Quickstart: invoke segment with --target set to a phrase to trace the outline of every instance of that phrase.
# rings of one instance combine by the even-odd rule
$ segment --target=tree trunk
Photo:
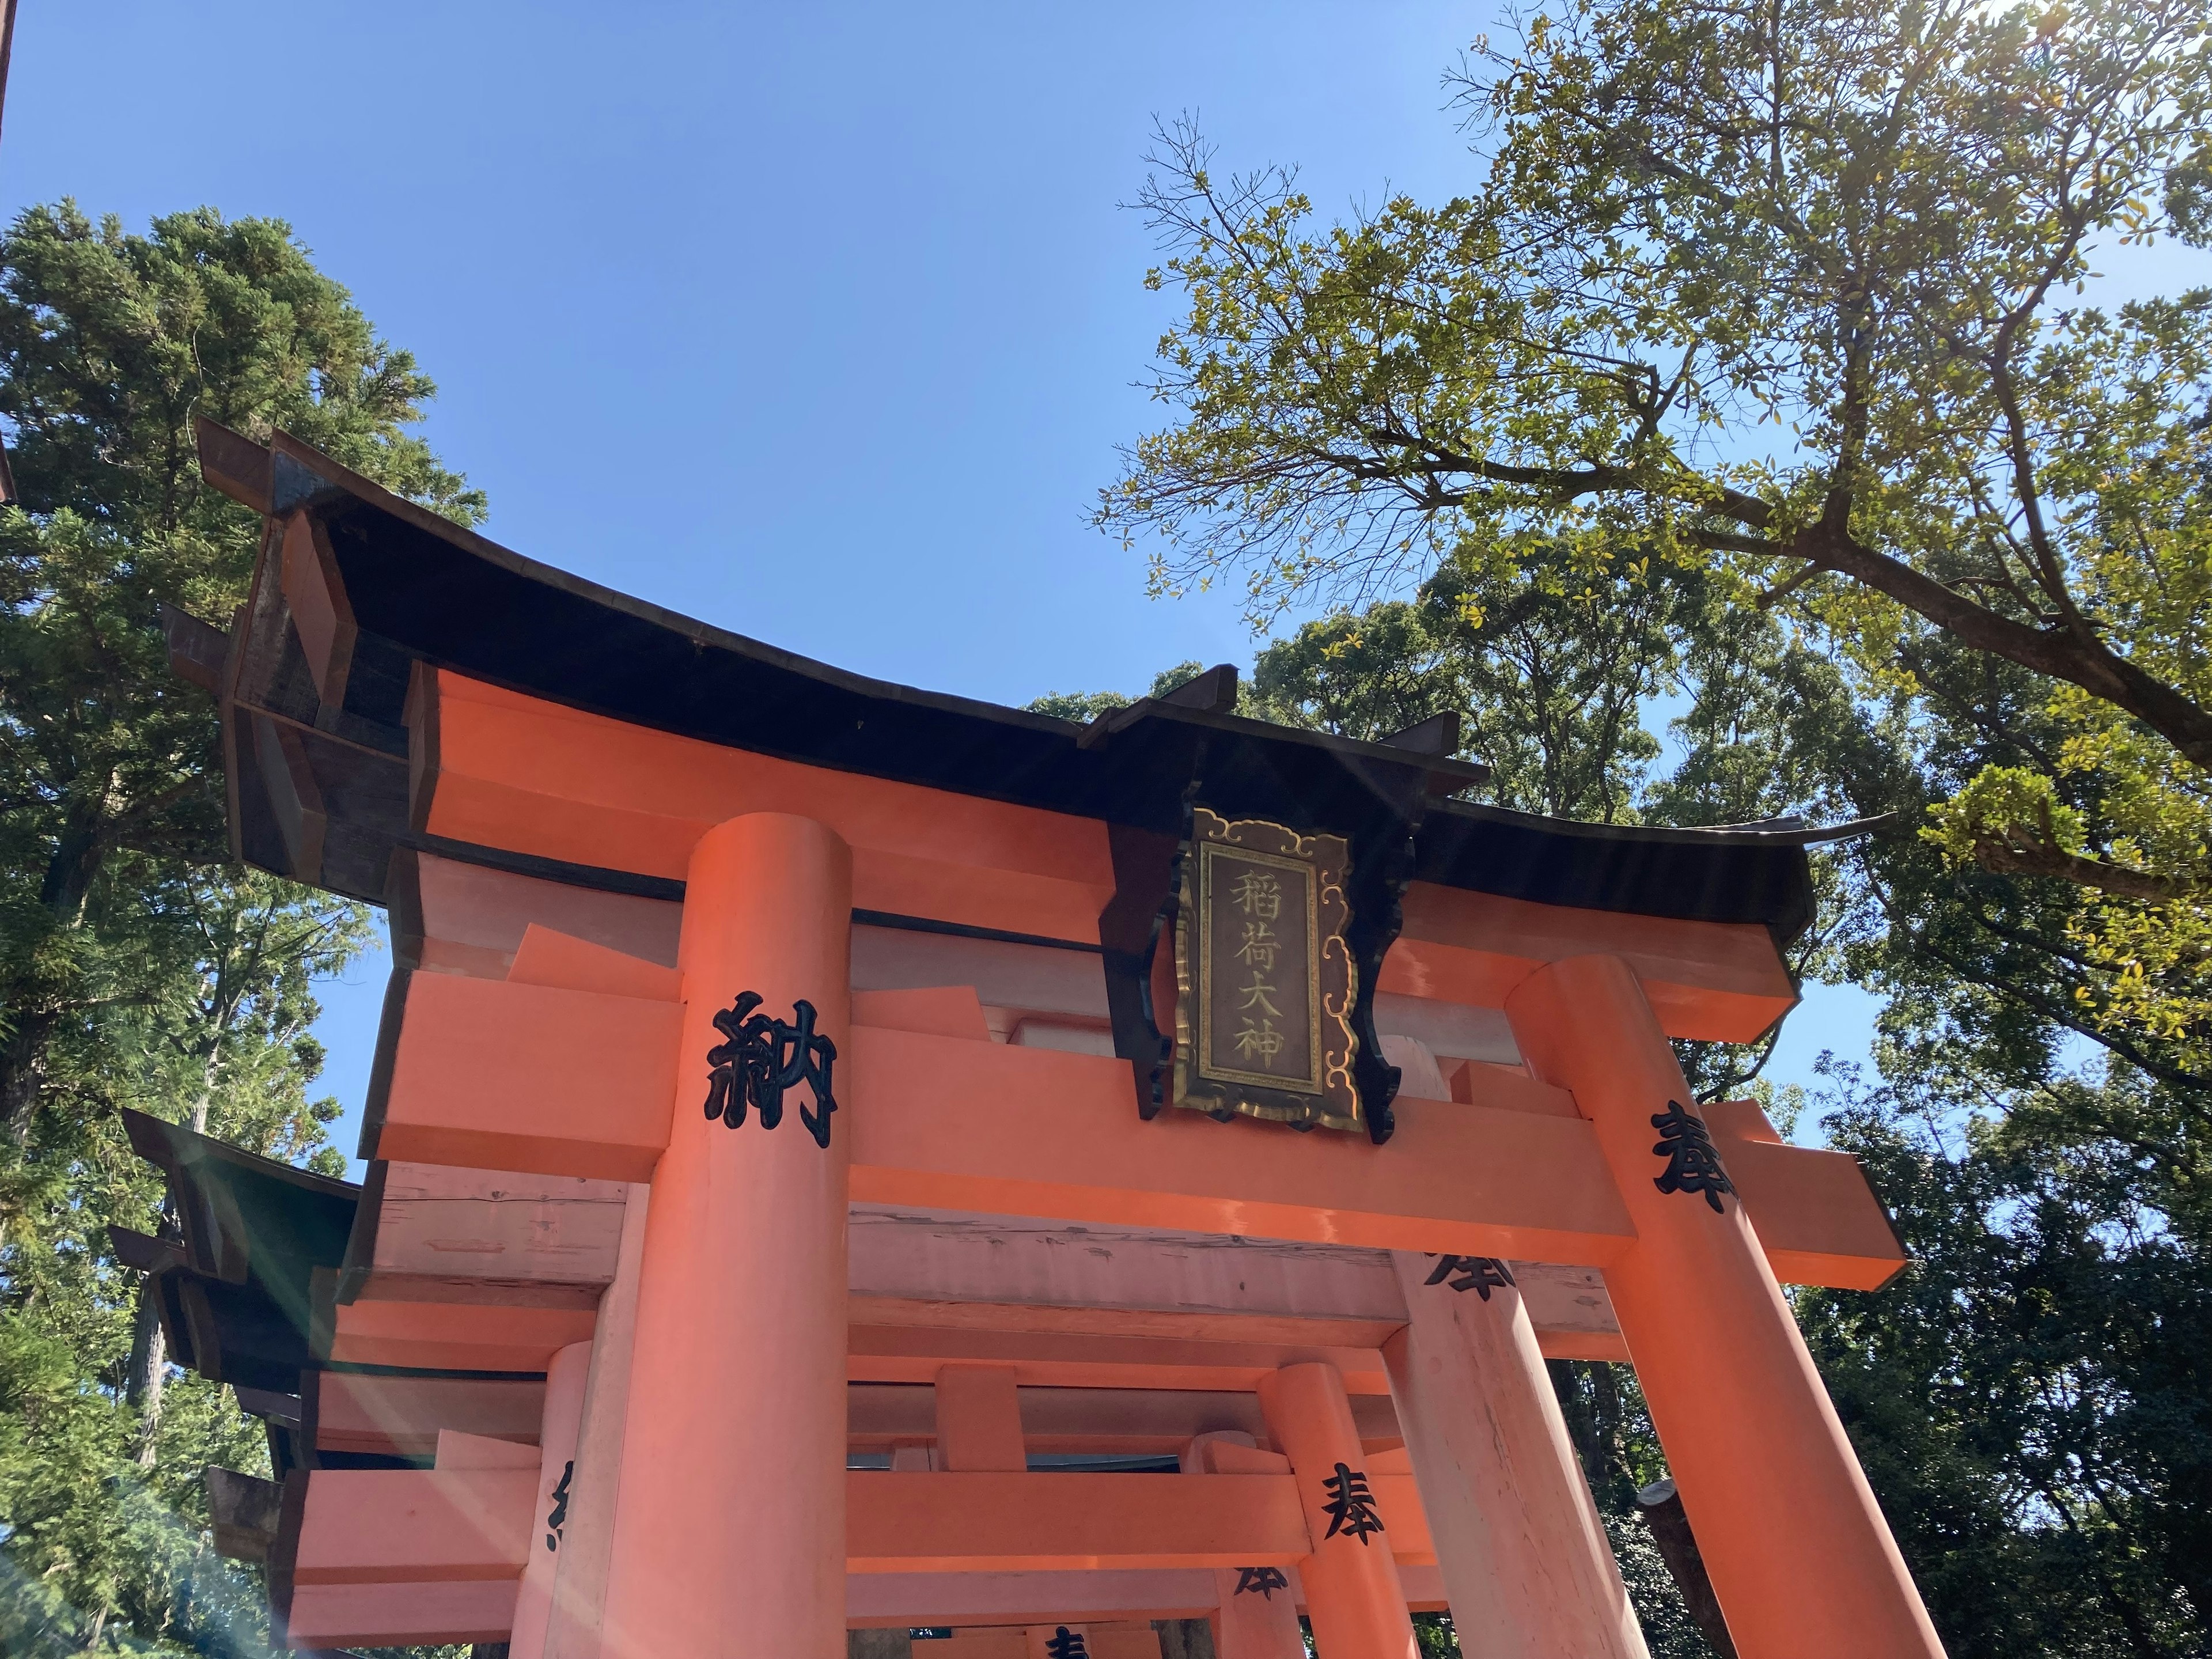
[[[1162,1659],[1215,1659],[1215,1651],[1209,1621],[1205,1618],[1152,1620],[1152,1626],[1160,1642]]]
[[[138,1408],[140,1419],[135,1461],[140,1470],[150,1470],[156,1465],[167,1367],[166,1336],[160,1324],[152,1288],[142,1283],[137,1301],[126,1399]]]
[[[1545,1363],[1573,1444],[1593,1494],[1601,1501],[1609,1480],[1589,1401],[1583,1391],[1574,1360],[1550,1359]]]
[[[142,1285],[135,1316],[129,1398],[139,1406],[141,1418],[136,1460],[140,1469],[151,1470],[157,1462],[167,1364],[166,1336],[159,1323],[157,1310],[149,1287]],[[196,1133],[205,1133],[213,1091],[221,1066],[222,1047],[219,1036],[204,1062],[202,1085],[189,1114],[190,1126]],[[166,1237],[173,1234],[175,1224],[166,1206],[161,1231]]]
[[[16,1025],[0,1053],[0,1123],[21,1144],[27,1144],[34,1110],[46,1079],[48,1045],[60,1015],[50,987],[31,1006],[24,984],[10,988]],[[58,931],[73,932],[83,924],[91,884],[104,859],[104,842],[97,830],[81,825],[64,830],[42,879],[40,901]]]
[[[1683,1595],[1690,1616],[1718,1659],[1737,1659],[1735,1650],[1673,1479],[1665,1478],[1638,1491],[1637,1508],[1651,1531],[1663,1562]]]
[[[37,1103],[46,1084],[48,1044],[58,1015],[49,1008],[18,1009],[15,1029],[0,1051],[0,1123],[20,1145],[27,1144]]]

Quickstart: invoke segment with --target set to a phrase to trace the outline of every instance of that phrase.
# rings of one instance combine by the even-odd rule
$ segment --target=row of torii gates
[[[505,1641],[514,1659],[830,1658],[867,1631],[951,1630],[943,1654],[1158,1655],[1157,1620],[1205,1619],[1219,1659],[1296,1659],[1303,1609],[1322,1659],[1408,1659],[1411,1609],[1448,1607],[1468,1655],[1642,1656],[1645,1645],[1544,1370],[1546,1356],[1632,1361],[1736,1652],[1753,1659],[1935,1655],[1941,1648],[1777,1283],[1878,1287],[1904,1257],[1855,1160],[1783,1143],[1752,1103],[1693,1103],[1668,1039],[1751,1040],[1795,1002],[1779,950],[1809,919],[1805,830],[1792,823],[1678,832],[1576,825],[1468,805],[1450,720],[1364,744],[1237,718],[1230,670],[1082,726],[851,677],[551,571],[447,524],[280,434],[268,448],[206,426],[207,480],[266,515],[253,596],[228,631],[172,616],[173,660],[219,696],[237,853],[257,866],[390,907],[396,958],[368,1112],[365,1188],[319,1180],[139,1119],[132,1133],[171,1175],[179,1236],[118,1243],[151,1277],[175,1351],[267,1418],[281,1489],[212,1471],[220,1540],[266,1561],[278,1638],[295,1647]]]

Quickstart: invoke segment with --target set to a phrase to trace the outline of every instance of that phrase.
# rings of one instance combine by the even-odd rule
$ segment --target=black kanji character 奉
[[[1490,1299],[1492,1288],[1514,1288],[1516,1283],[1504,1260],[1486,1257],[1443,1255],[1425,1283],[1431,1286],[1450,1280],[1450,1289],[1459,1292],[1475,1290],[1485,1302]]]
[[[1370,1534],[1383,1532],[1384,1527],[1375,1510],[1375,1501],[1364,1471],[1354,1471],[1343,1462],[1337,1462],[1334,1474],[1322,1482],[1332,1498],[1325,1507],[1331,1521],[1325,1537],[1333,1537],[1341,1532],[1356,1537],[1364,1547]]]
[[[574,1460],[566,1462],[562,1477],[553,1493],[555,1501],[547,1518],[546,1547],[550,1552],[557,1550],[569,1502],[569,1488],[574,1472]]]
[[[1084,1635],[1063,1625],[1056,1627],[1054,1636],[1048,1640],[1046,1646],[1050,1659],[1089,1659]]]
[[[1287,1577],[1280,1569],[1273,1566],[1249,1566],[1238,1569],[1239,1578],[1233,1594],[1257,1593],[1269,1601],[1276,1589],[1288,1588]]]
[[[830,1115],[837,1109],[831,1087],[835,1043],[813,1030],[816,1009],[804,999],[794,1002],[794,1023],[788,1024],[754,1012],[764,1000],[757,993],[738,994],[732,1008],[714,1013],[712,1023],[728,1040],[709,1049],[710,1087],[704,1114],[710,1120],[719,1117],[732,1129],[742,1126],[749,1107],[757,1109],[763,1128],[773,1130],[781,1123],[785,1093],[804,1081],[808,1085],[819,1111],[799,1105],[799,1119],[819,1146],[826,1150],[830,1143]]]
[[[1653,1147],[1654,1153],[1668,1158],[1668,1168],[1653,1183],[1662,1193],[1686,1192],[1701,1193],[1714,1212],[1723,1212],[1720,1194],[1735,1192],[1702,1120],[1687,1113],[1680,1103],[1669,1100],[1666,1112],[1651,1115],[1650,1121],[1662,1137]]]

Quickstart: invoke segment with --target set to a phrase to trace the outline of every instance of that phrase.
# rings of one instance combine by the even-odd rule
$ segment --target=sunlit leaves
[[[1991,763],[2033,770],[2080,826],[2080,841],[2030,869],[2039,823],[1990,817],[2012,795],[1991,784],[1943,819],[1942,844],[1995,869],[2079,887],[2061,927],[2072,1017],[2119,1042],[2203,1029],[2212,995],[2193,896],[2208,891],[2206,766],[2212,763],[2212,301],[2199,293],[2103,311],[2081,306],[2096,251],[2200,228],[2211,20],[2191,0],[2094,0],[2063,6],[1575,0],[1521,19],[1511,45],[1479,45],[1451,78],[1480,157],[1467,193],[1439,204],[1399,198],[1351,221],[1318,214],[1286,170],[1225,174],[1188,125],[1164,131],[1143,200],[1164,244],[1158,282],[1180,305],[1153,382],[1170,421],[1135,443],[1097,518],[1152,557],[1155,585],[1169,590],[1241,574],[1257,619],[1316,599],[1365,599],[1443,570],[1580,556],[1612,605],[1633,611],[1639,580],[1690,574],[1784,618],[1830,652],[1874,707],[1927,708],[1929,650],[1948,638],[2029,671],[2041,702],[2036,752]]]

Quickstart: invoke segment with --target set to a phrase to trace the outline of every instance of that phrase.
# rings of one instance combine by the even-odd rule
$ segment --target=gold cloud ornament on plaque
[[[1236,1114],[1310,1128],[1366,1128],[1352,1067],[1359,1048],[1352,1023],[1358,973],[1345,935],[1352,920],[1345,890],[1350,847],[1344,836],[1301,833],[1267,820],[1226,818],[1195,805],[1180,867],[1175,928],[1176,988],[1173,1104],[1224,1119]]]

